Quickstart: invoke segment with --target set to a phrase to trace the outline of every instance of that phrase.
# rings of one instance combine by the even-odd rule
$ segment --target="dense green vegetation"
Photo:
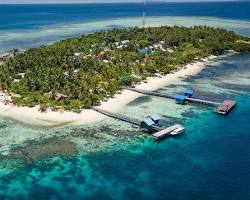
[[[148,76],[157,73],[168,73],[176,69],[193,60],[202,58],[212,54],[217,55],[223,54],[228,50],[232,50],[243,52],[250,52],[250,44],[239,42],[249,40],[249,39],[235,34],[234,32],[206,27],[195,27],[191,28],[177,27],[159,27],[143,29],[137,28],[121,29],[117,29],[90,34],[79,38],[70,38],[53,44],[30,49],[23,53],[18,53],[12,58],[6,59],[4,64],[0,66],[0,89],[13,94],[19,94],[12,97],[12,101],[16,104],[30,106],[40,105],[42,111],[49,107],[55,109],[60,108],[77,111],[81,108],[89,108],[94,104],[98,103],[106,97],[111,97],[124,85],[130,85],[136,82],[143,80]],[[148,47],[147,53],[139,53],[138,49]],[[64,94],[63,98],[56,98],[57,93]],[[52,92],[46,95],[44,93]]]

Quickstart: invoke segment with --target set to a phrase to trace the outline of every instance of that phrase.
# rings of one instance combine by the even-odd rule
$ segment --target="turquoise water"
[[[25,49],[38,46],[42,44],[48,43],[68,37],[77,36],[95,31],[121,27],[138,26],[142,26],[142,13],[143,7],[142,3],[121,3],[117,4],[89,4],[67,5],[0,5],[0,53],[7,51],[13,48]],[[236,1],[238,2],[194,3],[148,3],[146,25],[149,26],[172,25],[190,26],[197,25],[205,25],[221,27],[236,31],[241,34],[248,35],[250,24],[250,2],[246,1],[244,2]]]
[[[44,122],[33,120],[32,126],[29,118],[21,119],[0,113],[0,199],[131,199],[210,199],[239,199],[243,200],[250,199],[249,189],[250,185],[250,151],[249,147],[250,133],[250,55],[236,55],[226,58],[220,58],[211,63],[197,75],[184,79],[182,78],[168,86],[158,89],[163,92],[174,93],[182,92],[184,88],[191,87],[195,90],[195,96],[210,100],[221,101],[227,98],[237,100],[237,107],[227,116],[221,116],[212,112],[212,108],[194,105],[176,105],[173,101],[161,98],[144,96],[139,98],[122,108],[118,113],[133,114],[136,118],[141,118],[151,113],[158,113],[163,119],[166,126],[177,122],[186,127],[186,133],[181,136],[173,138],[168,138],[159,143],[153,141],[150,136],[140,131],[137,127],[108,118],[98,123],[86,125],[73,125],[51,128],[44,127]],[[23,39],[23,44],[30,46],[50,42],[49,38],[53,35],[55,39],[80,33],[85,30],[93,31],[116,24],[135,25],[141,21],[136,14],[121,14],[121,19],[112,19],[108,16],[103,23],[99,15],[90,21],[81,22],[77,20],[70,26],[64,24],[65,20],[51,22],[51,26],[47,29],[46,19],[40,19],[37,26],[30,25],[26,27],[18,22],[7,27],[1,27],[0,36],[1,47],[4,51],[16,43],[21,46],[20,35]],[[167,16],[172,7],[168,7],[168,11],[161,9],[162,13],[152,14],[148,20],[149,24],[183,24],[189,26],[193,24],[208,24],[232,29],[250,36],[249,21],[248,15],[243,12],[249,8],[246,3],[239,13],[235,11],[235,17],[214,11],[220,8],[215,4],[208,4],[215,7],[211,12],[203,4],[203,10],[199,5],[192,6],[184,4],[179,11],[172,11],[172,16]],[[230,4],[230,8],[225,8],[225,13],[236,9],[235,4]],[[184,8],[184,17],[179,14]]]
[[[190,78],[160,89],[167,92],[182,91],[183,87],[191,86],[197,91],[195,95],[219,101],[227,97],[237,100],[238,104],[231,114],[225,117],[213,113],[211,108],[190,105],[184,106],[177,105],[167,100],[154,97],[142,97],[129,104],[119,112],[124,113],[133,113],[137,117],[156,111],[166,120],[166,124],[180,122],[186,127],[186,133],[182,136],[174,138],[169,138],[159,143],[155,142],[149,137],[130,125],[108,118],[98,124],[80,127],[71,127],[52,130],[34,130],[21,127],[16,123],[2,124],[1,130],[8,130],[7,134],[14,131],[16,136],[26,131],[40,136],[32,142],[24,142],[23,152],[27,151],[24,157],[20,156],[15,159],[11,156],[5,156],[1,161],[1,168],[0,193],[3,198],[17,197],[21,198],[58,199],[149,199],[249,199],[248,187],[249,189],[250,172],[249,168],[250,160],[249,145],[250,113],[250,55],[237,55],[232,57],[220,59],[213,63],[196,76]],[[61,157],[55,156],[49,159],[31,159],[37,148],[43,149],[43,145],[55,140],[60,141],[63,146],[68,141],[78,143],[78,153]],[[1,140],[6,141],[2,133]],[[39,145],[34,141],[40,140]],[[47,135],[47,139],[42,139]]]

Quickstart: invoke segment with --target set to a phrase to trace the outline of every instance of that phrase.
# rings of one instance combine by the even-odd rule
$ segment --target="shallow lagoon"
[[[49,43],[69,37],[73,37],[78,36],[96,31],[98,31],[116,28],[133,27],[142,25],[142,17],[130,17],[128,18],[109,19],[98,21],[99,20],[87,22],[83,21],[84,22],[79,21],[72,23],[59,24],[43,26],[35,29],[0,30],[0,51],[7,51],[15,47],[19,48],[24,49],[32,47],[36,47],[43,44]],[[248,31],[250,26],[250,22],[233,19],[224,19],[213,17],[190,17],[168,16],[163,16],[159,17],[156,16],[152,17],[148,17],[146,23],[147,26],[164,26],[162,25],[175,26],[173,25],[190,27],[196,25],[204,25],[224,28],[235,31],[240,34],[244,35],[248,35]]]
[[[151,113],[158,113],[165,121],[165,126],[177,122],[182,123],[186,129],[186,133],[179,137],[167,139],[159,143],[154,142],[150,136],[140,131],[137,127],[108,118],[98,123],[86,125],[72,125],[50,128],[38,121],[34,120],[33,126],[9,118],[0,113],[0,199],[137,199],[244,199],[250,199],[249,189],[250,175],[249,167],[250,163],[249,135],[250,125],[250,55],[238,55],[219,59],[195,76],[180,80],[159,90],[163,92],[174,93],[182,92],[184,88],[191,87],[195,90],[195,96],[210,100],[221,101],[226,98],[238,100],[238,105],[229,116],[224,117],[213,113],[211,108],[205,106],[189,105],[184,106],[176,105],[173,101],[160,98],[143,96],[130,103],[118,112],[132,114],[139,119]],[[45,26],[10,30],[1,27],[0,36],[0,51],[9,50],[13,45],[25,48],[39,45],[68,37],[113,27],[137,26],[141,24],[141,18],[133,14],[131,18],[113,19],[108,18],[104,21],[76,21],[72,23],[62,23]],[[184,25],[189,26],[203,24],[227,28],[249,36],[249,17],[243,20],[233,16],[230,11],[231,19],[202,13],[198,16],[180,17],[173,16],[149,17],[147,23],[153,25]]]
[[[19,195],[38,196],[45,198],[53,194],[66,199],[76,197],[89,199],[94,198],[117,199],[140,198],[149,199],[162,197],[167,198],[182,199],[184,194],[185,199],[191,198],[213,199],[230,198],[227,194],[228,189],[239,198],[246,199],[248,194],[240,191],[244,191],[250,177],[248,168],[250,155],[247,143],[250,138],[247,130],[249,130],[250,88],[250,59],[249,55],[236,55],[231,57],[217,60],[197,75],[187,79],[182,80],[160,89],[160,91],[172,93],[181,92],[185,88],[190,86],[196,91],[195,96],[221,101],[226,97],[238,100],[238,105],[229,116],[225,117],[213,113],[211,108],[205,106],[185,105],[187,106],[177,105],[170,100],[154,97],[142,97],[127,105],[119,112],[128,114],[132,113],[136,117],[141,118],[150,113],[159,113],[166,122],[166,125],[178,122],[182,123],[186,129],[186,133],[182,136],[174,138],[169,138],[159,143],[154,142],[150,136],[141,132],[138,128],[122,122],[107,118],[96,124],[72,126],[50,129],[37,129],[25,127],[11,120],[1,119],[1,153],[6,154],[2,156],[0,190],[2,195],[14,196]],[[51,152],[47,149],[51,145],[55,148],[59,143],[65,148],[56,152],[52,147]],[[61,153],[64,157],[45,158],[51,153],[56,155]],[[238,73],[233,73],[236,67]]]

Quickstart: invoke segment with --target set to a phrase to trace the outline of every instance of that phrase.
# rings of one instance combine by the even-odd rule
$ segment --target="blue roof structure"
[[[175,95],[174,97],[176,101],[185,101],[186,100],[186,96],[182,95]]]
[[[148,53],[148,49],[144,48],[140,48],[142,49],[138,49],[136,50],[140,53],[144,53],[144,54]]]
[[[154,115],[150,115],[150,118],[155,122],[160,120],[160,117],[156,114],[152,114]]]
[[[184,95],[190,97],[193,95],[194,91],[191,89],[187,89],[184,91]]]

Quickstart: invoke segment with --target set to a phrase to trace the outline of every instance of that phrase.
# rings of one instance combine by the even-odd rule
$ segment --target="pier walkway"
[[[154,139],[160,140],[158,139],[161,139],[167,135],[171,135],[172,132],[177,129],[182,127],[181,125],[177,124],[174,125],[169,127],[165,129],[157,130],[159,131],[151,135],[155,138]]]
[[[147,95],[156,96],[166,98],[172,99],[176,99],[176,95],[171,95],[164,93],[150,91],[139,89],[128,87],[123,88],[129,90],[140,93]],[[213,106],[217,106],[221,104],[221,103],[205,100],[194,98],[189,97],[185,97],[185,100],[191,103],[203,104],[206,105]]]
[[[164,93],[156,92],[145,90],[139,89],[128,87],[124,87],[124,89],[130,90],[135,92],[140,93],[147,95],[156,96],[166,98],[174,99],[176,98],[172,95],[169,95]]]
[[[193,98],[189,98],[188,96],[186,99],[188,102],[202,104],[212,106],[217,106],[221,104],[221,103],[210,101],[204,100]]]
[[[113,118],[126,122],[128,122],[128,123],[140,126],[141,125],[141,121],[135,118],[127,116],[122,114],[114,113],[101,109],[94,107],[92,109],[102,114],[110,117]]]
[[[112,118],[126,122],[132,124],[136,125],[145,130],[145,129],[142,124],[145,122],[138,119],[127,116],[122,114],[114,113],[101,109],[94,107],[92,109],[102,114]],[[152,130],[154,132],[152,135],[154,139],[158,140],[163,138],[167,136],[171,136],[173,131],[181,127],[182,126],[177,124],[167,128],[164,128],[160,127],[156,124],[152,124],[149,128],[151,130],[150,132],[148,131],[149,134]]]

